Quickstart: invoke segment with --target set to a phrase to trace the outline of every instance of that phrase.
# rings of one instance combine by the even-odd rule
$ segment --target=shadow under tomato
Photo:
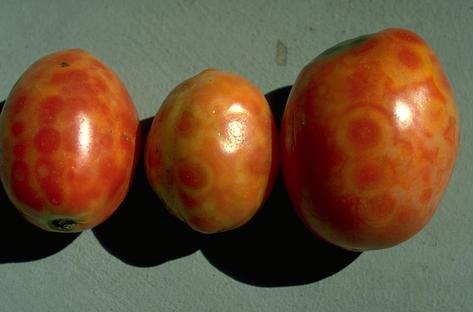
[[[274,187],[266,203],[250,222],[241,228],[220,234],[206,235],[197,233],[168,213],[163,204],[154,193],[147,180],[143,163],[144,142],[147,136],[152,119],[142,120],[142,135],[143,141],[140,158],[131,188],[123,203],[107,221],[93,230],[98,240],[110,253],[128,264],[140,267],[148,267],[189,255],[200,249],[209,262],[221,271],[234,279],[248,284],[265,287],[300,285],[315,282],[332,275],[346,267],[361,254],[344,250],[320,240],[308,231],[299,220],[292,208],[281,173],[277,177]],[[270,92],[266,96],[273,113],[279,130],[285,105],[291,86],[287,86]]]
[[[273,189],[266,203],[250,222],[241,228],[231,231],[206,237],[202,241],[201,249],[207,260],[224,273],[239,281],[256,286],[271,287],[300,285],[315,282],[332,275],[346,267],[358,257],[361,253],[347,251],[318,239],[305,228],[296,215],[291,205],[282,176],[280,171]],[[266,97],[271,107],[278,128],[279,130],[285,105],[291,86],[287,86],[268,93]]]
[[[0,263],[19,262],[23,262],[32,261],[47,257],[60,251],[72,242],[79,234],[75,233],[58,233],[48,232],[40,229],[26,221],[18,212],[9,199],[0,182],[0,219],[2,223],[0,227]],[[5,101],[0,102],[0,112],[2,111]]]
[[[149,185],[145,172],[143,160],[144,143],[150,128],[152,117],[141,122],[142,137],[143,141],[139,160],[131,187],[122,204],[106,222],[93,229],[94,234],[105,249],[119,259],[128,264],[139,267],[148,267],[158,265],[174,259],[186,256],[198,250],[198,239],[199,235],[182,222],[168,213],[163,204]]]

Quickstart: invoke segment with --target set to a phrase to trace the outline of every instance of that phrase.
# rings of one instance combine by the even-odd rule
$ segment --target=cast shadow
[[[7,196],[2,184],[0,182],[0,219],[3,223],[0,227],[0,263],[21,262],[33,261],[50,256],[60,251],[72,242],[79,234],[75,233],[55,233],[42,230],[27,222],[18,212]],[[2,111],[5,101],[0,102],[0,112]]]
[[[121,205],[107,221],[93,229],[93,233],[104,248],[110,253],[125,263],[139,267],[148,267],[158,265],[171,260],[189,255],[198,249],[198,240],[199,234],[190,229],[187,225],[168,213],[161,200],[157,197],[147,181],[143,160],[144,144],[153,118],[149,118],[141,121],[142,141],[139,159],[133,181],[129,191]]]
[[[300,221],[292,208],[285,186],[281,172],[279,172],[275,185],[267,201],[255,217],[247,224],[239,229],[206,237],[202,242],[201,250],[210,263],[229,276],[239,281],[256,286],[268,287],[291,286],[312,283],[333,275],[347,266],[358,257],[361,253],[347,251],[320,240],[310,233]],[[276,123],[279,129],[285,105],[291,86],[287,86],[270,92],[266,96],[273,112]]]

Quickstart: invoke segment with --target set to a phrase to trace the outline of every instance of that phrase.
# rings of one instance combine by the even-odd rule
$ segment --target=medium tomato
[[[26,219],[45,230],[56,231],[81,231],[99,224],[112,214],[124,198],[130,184],[135,161],[135,149],[139,132],[139,120],[134,106],[124,86],[116,75],[103,63],[85,51],[78,49],[71,49],[53,53],[42,58],[29,67],[16,83],[7,99],[0,118],[0,178],[10,199]]]
[[[196,230],[205,233],[220,232],[236,228],[247,222],[258,210],[271,189],[278,164],[277,134],[269,105],[260,91],[245,79],[235,74],[209,69],[181,83],[167,97],[154,118],[145,146],[145,168],[150,184],[163,201],[170,212]]]
[[[389,29],[344,42],[322,53],[301,71],[290,93],[283,118],[281,134],[283,171],[288,191],[295,209],[308,228],[321,238],[346,249],[363,250],[390,247],[408,239],[424,227],[434,213],[452,173],[459,143],[459,123],[457,110],[450,85],[432,48],[419,35],[404,29]]]

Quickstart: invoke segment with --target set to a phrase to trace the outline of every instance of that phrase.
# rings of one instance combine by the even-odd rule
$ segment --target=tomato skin
[[[423,228],[432,217],[446,187],[454,167],[459,141],[459,123],[457,109],[451,88],[434,52],[423,39],[413,32],[403,29],[388,29],[371,35],[359,37],[331,48],[309,63],[300,73],[291,91],[283,117],[281,135],[282,167],[286,185],[293,205],[300,218],[315,235],[343,248],[351,250],[365,250],[391,247],[408,239]]]
[[[276,129],[269,106],[262,93],[247,80],[235,74],[211,69],[207,69],[177,86],[167,97],[154,118],[145,146],[145,168],[150,185],[163,201],[168,210],[195,230],[204,233],[222,232],[236,228],[247,222],[259,209],[271,189],[278,167],[278,142]]]
[[[8,197],[25,218],[35,225],[48,231],[67,232],[77,232],[94,227],[109,217],[119,205],[127,193],[134,170],[136,148],[139,144],[139,119],[133,103],[121,81],[107,66],[90,54],[80,49],[69,49],[56,52],[43,57],[30,66],[15,84],[8,97],[0,117],[0,177]]]

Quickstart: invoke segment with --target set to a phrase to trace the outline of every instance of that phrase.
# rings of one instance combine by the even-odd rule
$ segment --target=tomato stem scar
[[[71,219],[54,219],[49,222],[49,226],[54,230],[65,232],[73,231],[77,223],[75,220]]]

